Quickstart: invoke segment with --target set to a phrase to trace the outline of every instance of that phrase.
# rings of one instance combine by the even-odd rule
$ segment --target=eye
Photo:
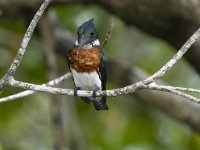
[[[94,32],[91,32],[90,34],[91,36],[94,35]]]

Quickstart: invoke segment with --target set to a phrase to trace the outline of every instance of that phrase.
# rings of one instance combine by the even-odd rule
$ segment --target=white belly
[[[101,81],[97,72],[95,71],[96,72],[86,73],[78,73],[76,70],[72,69],[71,68],[72,76],[73,76],[76,87],[80,87],[83,90],[94,90],[98,88],[100,90],[102,90],[101,85]]]

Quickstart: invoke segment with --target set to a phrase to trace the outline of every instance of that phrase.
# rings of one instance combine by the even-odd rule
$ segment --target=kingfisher
[[[75,86],[74,95],[77,96],[77,91],[80,90],[86,90],[93,91],[93,93],[92,97],[81,97],[81,98],[85,103],[89,104],[92,102],[96,110],[100,111],[101,110],[108,110],[108,107],[106,103],[106,97],[98,97],[96,96],[96,92],[100,90],[106,90],[107,75],[107,71],[106,60],[105,55],[98,39],[98,34],[94,24],[94,19],[90,19],[84,23],[79,27],[77,32],[78,38],[74,45],[74,46],[69,52],[68,57],[68,61],[69,69],[72,75]]]

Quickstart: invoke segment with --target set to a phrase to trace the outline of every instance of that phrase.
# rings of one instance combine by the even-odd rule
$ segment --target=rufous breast
[[[78,72],[92,72],[96,71],[99,67],[100,61],[100,54],[98,48],[81,49],[78,54],[77,49],[78,48],[73,48],[70,53],[70,55],[68,59],[70,66],[71,67],[74,69]]]

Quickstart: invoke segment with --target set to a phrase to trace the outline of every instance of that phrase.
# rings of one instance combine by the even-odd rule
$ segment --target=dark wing
[[[101,51],[100,50],[101,60],[100,58],[100,63],[98,73],[100,78],[102,82],[102,90],[106,90],[107,76],[107,60],[105,54]]]
[[[107,76],[107,60],[105,55],[101,48],[99,48],[100,55],[101,59],[100,57],[100,63],[98,72],[100,79],[102,83],[102,90],[106,90]],[[106,104],[106,96],[101,99],[103,100],[105,107],[106,105],[105,110],[109,109],[108,108]]]

